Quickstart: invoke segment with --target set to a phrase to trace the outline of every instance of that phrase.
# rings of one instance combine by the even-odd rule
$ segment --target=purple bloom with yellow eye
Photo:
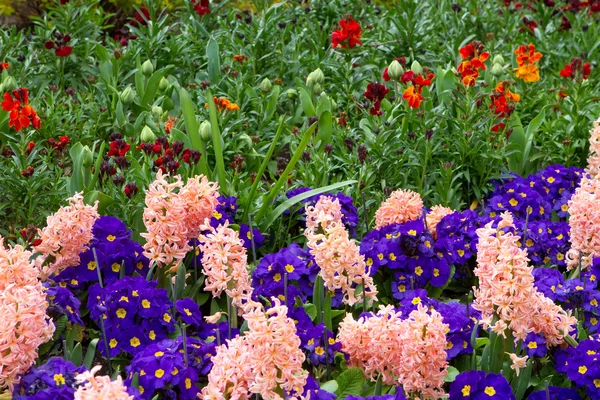
[[[179,317],[183,322],[187,324],[195,327],[199,327],[204,324],[204,322],[198,304],[189,298],[185,298],[176,301],[176,309],[178,312]]]
[[[469,399],[478,400],[483,399],[506,400],[512,400],[516,399],[511,387],[507,380],[502,375],[494,373],[487,373],[483,371],[472,370],[460,373],[450,385],[449,400],[465,400]]]
[[[66,315],[70,322],[83,326],[84,324],[80,316],[80,309],[81,303],[79,299],[73,295],[73,293],[68,289],[55,286],[51,287],[45,282],[44,289],[49,303],[48,312],[51,315],[55,314],[60,315]]]
[[[49,359],[46,363],[38,367],[34,366],[26,373],[21,376],[21,380],[13,389],[12,399],[17,400],[41,400],[45,399],[64,400],[73,400],[76,389],[79,385],[75,378],[79,374],[85,372],[85,366],[78,367],[71,362],[58,357],[54,357]]]
[[[523,345],[529,357],[537,356],[538,357],[544,357],[547,352],[546,341],[543,335],[532,332],[528,334],[523,342]]]
[[[304,387],[303,397],[312,399],[317,400],[334,400],[337,398],[335,394],[321,389],[319,385],[312,376],[308,376],[306,383]]]
[[[582,400],[581,396],[578,393],[575,389],[553,386],[548,386],[548,393],[544,390],[535,391],[528,396],[528,400]],[[549,397],[547,396],[549,393]]]
[[[264,237],[257,228],[253,228],[251,231],[249,226],[245,224],[240,224],[240,238],[242,239],[244,247],[248,249],[252,249],[252,240],[254,243],[255,249],[261,248],[264,241]]]

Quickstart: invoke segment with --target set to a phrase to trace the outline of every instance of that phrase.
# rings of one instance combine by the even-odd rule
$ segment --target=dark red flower
[[[55,47],[55,43],[52,41],[49,40],[44,43],[44,47],[47,49],[51,49]]]
[[[390,81],[390,77],[388,73],[388,68],[385,68],[385,69],[382,76],[383,80],[387,82]]]
[[[35,146],[35,142],[31,141],[30,141],[26,147],[26,153],[29,154],[30,154],[32,150],[33,150]]]
[[[207,14],[210,13],[209,2],[209,0],[201,0],[195,1],[197,0],[191,0],[192,5],[194,5],[194,9],[199,16],[202,16]]]
[[[375,82],[368,83],[367,89],[364,93],[364,96],[368,99],[373,102],[373,106],[371,107],[370,112],[373,115],[382,115],[382,111],[380,110],[381,102],[385,97],[389,90],[385,85]]]
[[[30,166],[29,165],[26,169],[21,172],[22,176],[24,177],[28,177],[32,176],[34,172],[34,168]]]
[[[126,196],[130,198],[134,196],[138,193],[139,190],[137,186],[136,182],[130,182],[126,184],[124,188],[124,192],[126,195]]]
[[[110,149],[108,153],[108,156],[116,157],[123,156],[127,153],[130,148],[130,144],[125,141],[126,140],[120,139],[118,139],[113,141],[109,143]]]
[[[0,73],[5,70],[9,69],[10,66],[9,63],[5,62],[1,62],[0,65]]]
[[[148,9],[149,8],[141,7],[134,15],[134,16],[131,21],[131,25],[136,26],[140,25],[147,26],[147,21],[151,20],[150,19],[150,13]]]
[[[57,48],[55,51],[56,56],[63,57],[65,57],[71,54],[72,52],[72,47],[70,46],[64,46]]]

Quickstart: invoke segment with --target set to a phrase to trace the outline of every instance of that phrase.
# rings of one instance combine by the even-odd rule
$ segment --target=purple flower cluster
[[[449,396],[450,400],[477,399],[504,400],[515,400],[516,398],[509,383],[501,374],[491,373],[487,373],[483,371],[471,370],[459,374],[450,386]]]
[[[565,350],[560,350],[556,355],[556,371],[566,374],[569,379],[581,388],[585,388],[588,395],[592,399],[600,398],[600,341],[598,337],[591,337],[583,341],[576,347],[569,347]]]
[[[85,371],[85,366],[78,367],[71,362],[58,357],[53,357],[44,364],[38,367],[33,367],[25,374],[21,377],[21,381],[13,388],[13,400],[73,400],[76,389],[79,385],[75,379],[77,375]]]
[[[66,269],[53,279],[61,286],[76,289],[83,289],[89,284],[98,282],[98,267],[104,284],[108,284],[117,281],[122,275],[131,276],[135,273],[145,277],[149,269],[149,261],[143,254],[143,249],[141,245],[131,239],[131,232],[122,221],[114,217],[108,216],[102,216],[96,220],[92,231],[94,236],[87,251],[83,252],[80,256],[80,264],[76,267]]]
[[[81,319],[80,312],[81,301],[69,290],[56,285],[52,287],[46,282],[44,286],[49,305],[48,306],[48,312],[50,316],[66,315],[69,322],[83,326],[84,324]]]
[[[172,313],[172,304],[165,289],[156,289],[156,282],[146,280],[140,277],[125,277],[103,288],[98,285],[90,287],[87,307],[90,311],[90,316],[105,333],[108,346],[100,338],[99,349],[105,354],[107,346],[110,356],[115,356],[123,351],[134,355],[151,345],[166,338],[169,333],[174,331],[174,319]]]
[[[216,353],[216,343],[208,343],[192,338],[187,338],[184,345],[182,336],[174,340],[166,339],[146,347],[135,355],[131,363],[126,369],[129,378],[124,382],[129,387],[132,383],[135,373],[138,377],[138,389],[141,395],[141,399],[149,399],[158,394],[160,399],[189,400],[197,398],[199,389],[196,383],[201,375],[206,375],[212,367],[210,357]]]

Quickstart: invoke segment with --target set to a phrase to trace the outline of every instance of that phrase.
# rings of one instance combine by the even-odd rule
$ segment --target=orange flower
[[[235,103],[233,103],[224,97],[219,97],[221,98],[214,97],[213,100],[219,112],[223,110],[234,111],[239,110],[239,106]],[[206,103],[204,108],[208,108],[208,103]]]
[[[0,73],[4,70],[5,70],[9,69],[10,65],[6,62],[1,62],[0,65]]]
[[[484,63],[489,57],[489,52],[482,52],[484,47],[480,41],[475,41],[459,49],[459,52],[464,61],[462,61],[457,70],[461,75],[464,86],[474,86],[479,74],[479,69],[485,70],[486,68]]]
[[[514,51],[517,56],[516,61],[519,67],[515,69],[517,78],[523,79],[526,82],[535,82],[540,79],[538,66],[534,65],[544,56],[540,53],[535,51],[535,47],[532,43],[527,46],[522,45]]]
[[[507,97],[506,98],[511,100],[514,102],[519,102],[520,100],[520,95],[515,93],[510,92],[510,90],[506,87],[505,86],[505,82],[503,81],[496,86],[495,91],[499,93],[503,94]]]
[[[4,100],[1,104],[3,110],[9,112],[9,126],[13,128],[18,132],[23,128],[28,127],[31,123],[36,129],[40,129],[41,123],[40,119],[31,105],[29,105],[28,98],[28,90],[25,88],[20,88],[12,91],[12,94],[8,92],[4,92]]]
[[[403,97],[408,103],[411,108],[419,108],[419,107],[421,103],[424,99],[422,95],[421,96],[422,89],[419,87],[417,90],[414,85],[410,85],[405,91],[404,90]]]
[[[168,134],[170,134],[172,129],[174,126],[177,120],[177,119],[172,116],[169,116],[165,124],[165,132]]]

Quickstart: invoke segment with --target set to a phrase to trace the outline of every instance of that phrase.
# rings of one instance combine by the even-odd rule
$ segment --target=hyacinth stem
[[[184,356],[184,364],[187,369],[188,366],[188,358],[187,343],[186,324],[184,323],[183,322],[181,327],[182,333],[183,344]]]
[[[253,229],[252,220],[250,215],[248,215],[248,223],[250,235],[251,245],[253,258],[253,262],[256,262],[257,257],[256,256],[256,248],[254,238]]]
[[[522,242],[524,246],[526,246],[527,236],[528,230],[529,216],[531,208],[529,205],[526,210],[526,216],[524,230],[523,236],[523,240]]]
[[[549,383],[546,379],[545,383],[546,381],[546,387],[545,391],[546,397],[545,395],[546,399],[547,400],[551,400],[549,389]]]
[[[227,300],[227,305],[228,325],[228,339],[231,340],[232,334],[232,308],[231,299],[228,295]]]
[[[218,322],[217,324],[217,328],[215,329],[216,335],[217,345],[220,346],[221,344],[221,342],[220,331],[218,327]]]
[[[288,274],[286,271],[284,274],[284,304],[287,308],[288,304]]]
[[[366,198],[365,193],[363,190],[362,194],[363,212],[365,224],[365,233],[369,231],[369,224],[367,211],[366,202]]]
[[[331,374],[329,361],[328,344],[328,331],[326,327],[324,329],[324,346],[325,354],[326,372],[327,380],[331,380]],[[324,314],[324,310],[322,313],[322,317],[323,321],[325,319]]]
[[[103,340],[107,357],[106,358],[108,363],[109,371],[110,375],[112,375],[112,367],[110,359],[108,343],[105,326],[104,327],[104,322],[102,316],[100,318],[100,325],[103,337]],[[98,260],[96,249],[92,247],[92,250],[94,257],[100,287],[103,288],[103,283],[100,270],[100,266]]]
[[[194,282],[196,282],[198,281],[197,262],[197,241],[195,238],[193,242],[194,243],[193,248],[193,260],[194,260],[193,264],[194,278]]]
[[[366,291],[365,278],[363,275],[362,280],[362,292],[363,308],[363,312],[367,313],[367,306]]]

